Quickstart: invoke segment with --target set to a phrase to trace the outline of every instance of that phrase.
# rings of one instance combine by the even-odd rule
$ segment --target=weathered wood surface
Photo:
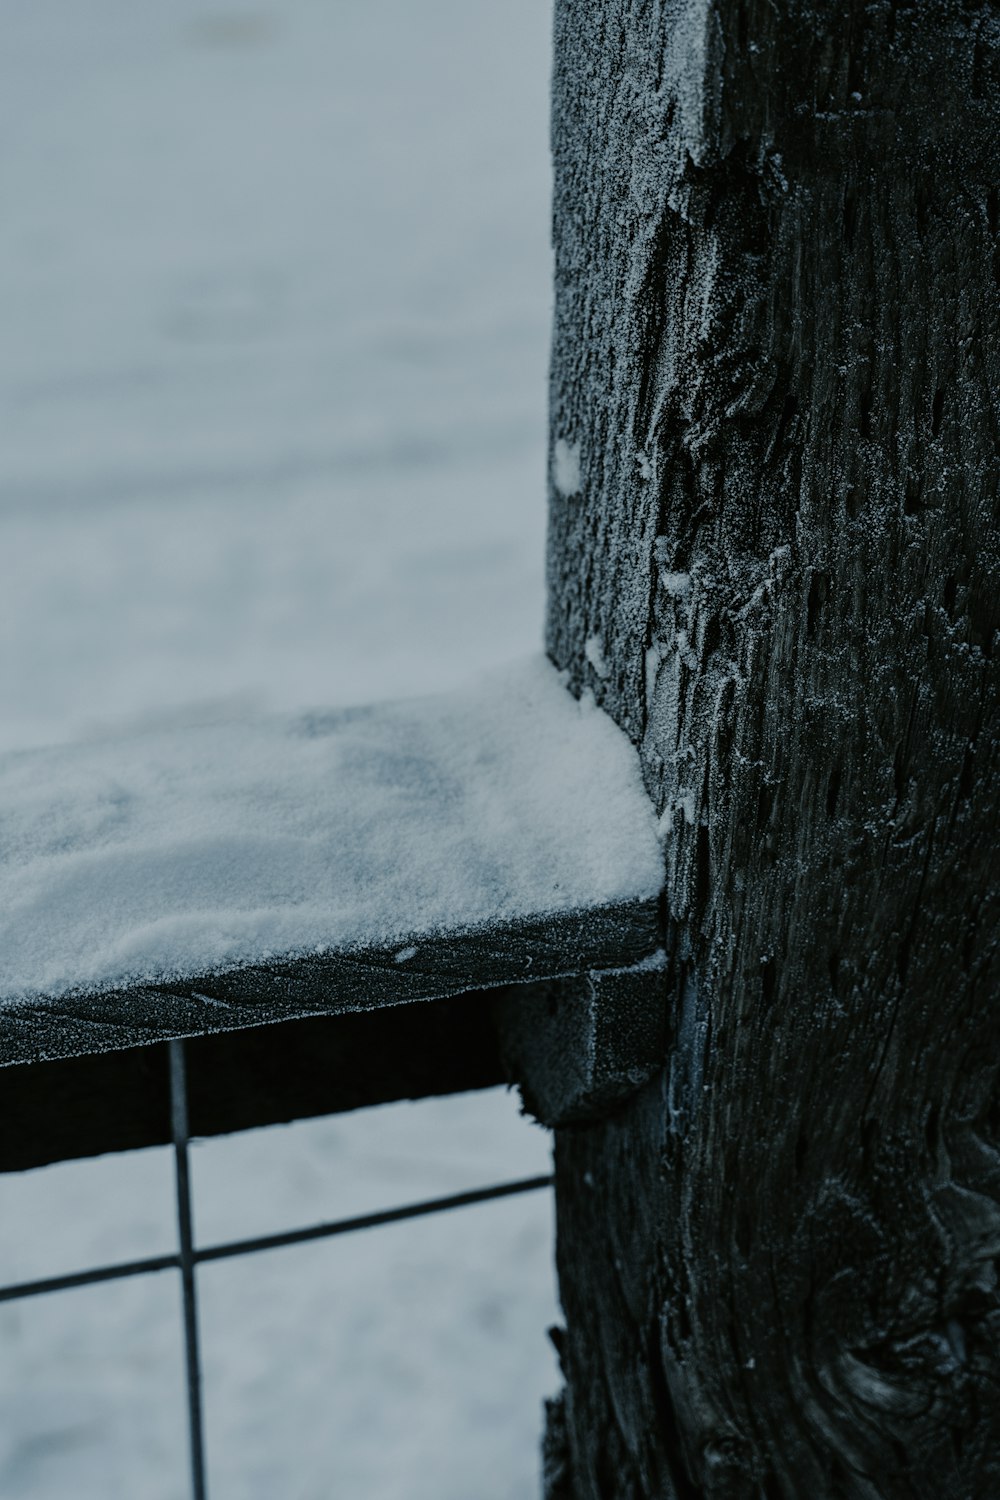
[[[601,1118],[634,1093],[660,1069],[668,1041],[661,983],[667,955],[662,952],[631,968],[588,973],[552,983],[514,987],[499,994],[493,1005],[506,1076],[518,1083],[526,1111],[550,1128]]]
[[[333,1016],[424,1002],[507,985],[634,965],[649,957],[660,946],[660,918],[657,900],[603,906],[587,911],[539,914],[538,918],[441,933],[415,934],[388,949],[350,948],[288,961],[252,965],[172,983],[73,994],[51,1000],[0,1007],[0,1066],[25,1064],[125,1048],[181,1037],[202,1036],[308,1016]]]
[[[209,1136],[408,1099],[416,1099],[519,1082],[531,1112],[549,1125],[594,1117],[633,1092],[659,1067],[664,1047],[661,987],[663,953],[628,968],[493,988],[367,1010],[303,1018],[188,1038],[185,1047],[189,1123],[192,1136]],[[0,1078],[0,1172],[24,1170],[59,1161],[171,1142],[168,1043],[153,1044],[41,1061],[30,1067],[7,1067]]]
[[[310,1018],[189,1039],[184,1045],[190,1131],[194,1136],[209,1136],[385,1103],[498,1085],[506,1081],[492,1010],[495,991],[339,1016]],[[168,1043],[162,1043],[7,1068],[0,1079],[0,1171],[25,1170],[58,1161],[170,1143],[171,1139]]]
[[[673,961],[663,988],[674,1048],[653,1081],[606,1123],[557,1133],[558,1258],[567,1326],[561,1345],[568,1394],[552,1412],[545,1454],[550,1500],[984,1499],[1000,1494],[1000,1024],[997,933],[1000,672],[997,501],[999,16],[982,0],[819,4],[798,0],[557,0],[554,90],[556,318],[553,364],[549,645],[554,660],[616,716],[641,746],[646,780],[670,833],[666,885]]]

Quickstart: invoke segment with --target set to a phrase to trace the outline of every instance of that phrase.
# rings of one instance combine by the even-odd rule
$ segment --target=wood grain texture
[[[544,913],[530,919],[449,932],[417,933],[388,949],[354,948],[207,974],[184,982],[90,992],[0,1008],[0,1066],[20,1065],[138,1046],[179,1037],[202,1036],[309,1016],[338,1015],[434,1000],[507,985],[637,964],[659,948],[661,928],[657,901],[633,902],[574,912]]]
[[[567,1395],[552,1412],[546,1459],[552,1499],[814,1500],[968,1500],[1000,1494],[1000,1159],[997,836],[1000,687],[997,481],[999,16],[980,0],[811,4],[801,0],[557,0],[554,93],[556,320],[553,356],[549,646],[553,659],[615,715],[642,749],[644,772],[667,833],[669,1060],[644,1091],[604,1124],[558,1134],[557,1196]],[[555,459],[557,442],[579,462],[579,484]]]
[[[646,962],[630,968],[588,974],[543,984],[515,986],[500,992],[492,1007],[506,1075],[519,1085],[525,1111],[550,1128],[602,1118],[641,1088],[661,1067],[666,1045],[661,962]]]

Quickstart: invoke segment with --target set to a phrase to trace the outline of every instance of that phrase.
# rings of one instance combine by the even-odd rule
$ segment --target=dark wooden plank
[[[433,935],[416,934],[388,949],[349,949],[203,975],[179,985],[156,985],[95,992],[80,991],[54,1000],[11,1005],[0,1011],[0,1066],[14,1066],[135,1047],[179,1037],[203,1036],[310,1016],[331,1016],[412,1004],[524,982],[634,965],[653,953],[661,943],[657,901],[618,904]]]
[[[493,1007],[506,1071],[519,1086],[526,1111],[549,1128],[580,1125],[607,1118],[637,1092],[660,1068],[669,1041],[667,1008],[663,1005],[665,954],[659,960],[603,973],[591,973],[546,984],[521,986],[501,992]]]
[[[190,1125],[194,1136],[209,1136],[392,1102],[493,1086],[506,1081],[492,1011],[493,996],[509,993],[503,989],[332,1017],[314,1017],[191,1039],[185,1044]],[[9,1068],[0,1089],[0,1171],[24,1170],[63,1160],[166,1144],[171,1140],[166,1042]]]

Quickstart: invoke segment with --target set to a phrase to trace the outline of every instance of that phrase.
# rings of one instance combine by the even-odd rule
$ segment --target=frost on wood
[[[463,693],[370,708],[135,735],[0,757],[0,996],[8,1000],[187,976],[336,948],[394,945],[400,977],[421,964],[420,937],[657,896],[662,873],[655,826],[634,751],[606,714],[571,697],[550,665],[538,658],[495,674]]]
[[[581,486],[581,468],[579,444],[570,445],[563,439],[558,439],[554,447],[553,460],[553,481],[556,489],[561,496],[567,499],[580,493]]]
[[[553,435],[580,447],[581,493],[551,487],[548,648],[579,691],[593,692],[636,742],[665,839],[673,1044],[661,1076],[607,1125],[561,1136],[557,1150],[561,1287],[566,1310],[563,1489],[572,1499],[983,1496],[1000,1493],[999,1192],[996,839],[1000,592],[996,504],[998,211],[995,170],[1000,64],[996,15],[986,3],[843,4],[557,0],[554,93],[556,312],[551,391]]]

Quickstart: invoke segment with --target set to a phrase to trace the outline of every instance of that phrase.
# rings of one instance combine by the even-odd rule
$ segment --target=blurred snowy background
[[[0,752],[103,732],[131,721],[180,721],[383,698],[456,686],[479,669],[537,648],[541,630],[545,387],[549,308],[547,105],[550,13],[543,0],[291,0],[254,10],[183,0],[1,0],[0,88]],[[544,1331],[554,1319],[551,1206],[545,1194],[205,1268],[200,1274],[211,1500],[508,1500],[536,1495],[541,1398],[559,1383]],[[0,1497],[16,1500],[182,1500],[188,1490],[177,1276],[167,1275],[0,1306]],[[200,1143],[193,1151],[198,1239],[249,1235],[548,1169],[547,1136],[518,1117],[515,1098],[494,1090]],[[0,1279],[6,1282],[174,1248],[170,1158],[158,1150],[0,1179]]]

